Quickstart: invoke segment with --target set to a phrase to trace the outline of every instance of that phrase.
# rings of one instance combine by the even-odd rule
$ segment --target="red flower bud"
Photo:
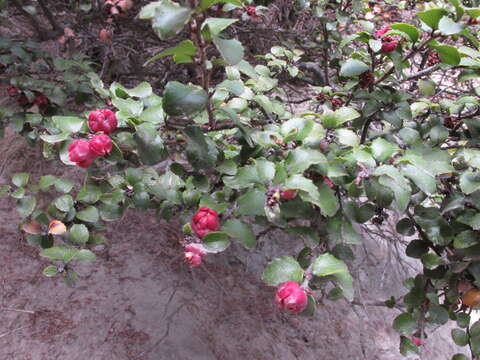
[[[6,89],[8,96],[13,97],[18,95],[22,92],[21,91],[18,87],[14,86],[11,86]]]
[[[305,291],[297,282],[293,281],[288,281],[279,285],[275,299],[276,304],[279,308],[284,309],[293,313],[300,313],[307,307],[308,301],[307,295]]]
[[[201,207],[195,215],[193,216],[191,224],[192,228],[197,236],[202,239],[207,233],[214,232],[218,230],[220,226],[217,212],[207,207]]]
[[[394,51],[397,47],[399,42],[398,40],[393,38],[393,37],[388,36],[382,39],[382,43],[381,52],[384,53],[388,53]]]
[[[18,100],[17,101],[20,106],[29,106],[30,103],[26,95],[22,92]]]
[[[390,25],[388,25],[374,32],[374,37],[378,39],[379,38],[380,38],[385,34],[391,30],[392,30]]]
[[[295,198],[297,194],[296,191],[297,190],[289,189],[287,190],[281,191],[281,193],[280,194],[283,199],[291,199]]]
[[[40,93],[41,94],[37,94],[33,102],[40,107],[48,106],[49,100],[44,94]]]
[[[422,346],[423,344],[420,338],[414,336],[414,337],[411,338],[412,342],[414,342],[416,346]]]
[[[112,142],[109,136],[104,134],[97,134],[89,141],[89,145],[90,151],[94,154],[98,156],[105,156],[109,154],[111,152],[112,148]]]
[[[70,161],[75,162],[78,166],[86,168],[90,166],[95,159],[95,155],[90,150],[89,143],[82,139],[77,139],[71,143],[68,149]]]
[[[116,116],[114,112],[108,109],[96,109],[89,114],[88,124],[92,132],[103,132],[108,134],[114,131],[117,127],[117,121]]]

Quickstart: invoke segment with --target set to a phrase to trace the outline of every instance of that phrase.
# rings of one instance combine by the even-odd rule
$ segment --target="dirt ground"
[[[343,301],[335,303],[326,302],[312,318],[289,316],[277,310],[273,303],[274,289],[264,286],[259,279],[263,265],[276,255],[290,253],[289,238],[273,232],[261,244],[262,250],[247,252],[235,246],[223,254],[207,258],[206,264],[192,271],[182,262],[177,233],[174,227],[159,220],[153,214],[131,213],[122,221],[111,224],[108,233],[110,241],[106,249],[97,253],[98,261],[78,268],[81,279],[76,288],[68,288],[59,280],[44,277],[41,272],[47,263],[38,257],[38,250],[27,245],[17,229],[18,220],[12,200],[2,197],[0,201],[1,234],[0,251],[0,360],[163,360],[308,359],[323,360],[344,359],[393,360],[402,358],[398,351],[398,336],[390,326],[398,311],[375,306],[352,306]],[[358,248],[359,257],[351,267],[357,280],[356,296],[366,304],[400,295],[404,291],[399,285],[411,270],[408,264],[400,264],[392,254],[392,244],[387,239],[365,239],[365,245]],[[42,160],[40,152],[27,146],[22,139],[10,134],[0,142],[0,185],[6,184],[13,173],[29,170],[37,176],[49,173],[60,174],[65,166]],[[457,351],[450,338],[449,329],[443,328],[428,339],[421,356],[410,359],[448,359]],[[35,314],[14,311],[10,309],[27,309]]]

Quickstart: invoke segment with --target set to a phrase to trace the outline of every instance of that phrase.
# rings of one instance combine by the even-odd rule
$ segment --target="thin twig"
[[[0,311],[8,311],[24,313],[32,314],[33,315],[37,313],[35,311],[19,309],[11,308],[0,307]]]

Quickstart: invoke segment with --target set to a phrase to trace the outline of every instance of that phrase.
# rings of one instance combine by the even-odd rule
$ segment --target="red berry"
[[[282,191],[281,192],[280,194],[283,199],[292,199],[296,197],[296,190],[290,189]]]
[[[75,162],[78,166],[86,168],[90,166],[95,159],[95,155],[91,151],[88,142],[82,139],[77,139],[71,143],[68,149],[70,161]]]
[[[207,233],[218,231],[220,226],[217,212],[207,207],[201,207],[193,217],[191,224],[192,228],[195,233],[199,238],[203,238]]]
[[[98,156],[105,156],[109,154],[111,152],[112,148],[112,142],[109,136],[104,134],[97,134],[89,141],[89,145],[90,151],[94,154]]]
[[[293,313],[298,313],[303,311],[307,307],[308,301],[307,295],[305,291],[297,282],[293,281],[288,281],[279,285],[275,299],[275,303],[279,308],[284,309]]]
[[[96,109],[89,114],[88,124],[92,132],[103,132],[108,134],[114,131],[117,127],[117,120],[116,116],[114,112],[108,109]]]
[[[248,15],[252,17],[253,18],[257,18],[259,17],[256,12],[256,7],[254,6],[246,6],[245,9]]]

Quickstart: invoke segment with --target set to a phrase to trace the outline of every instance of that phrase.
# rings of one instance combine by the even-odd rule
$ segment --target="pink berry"
[[[117,120],[116,116],[114,112],[108,109],[96,109],[89,114],[88,124],[92,132],[103,132],[106,134],[113,132],[117,127]]]
[[[293,281],[288,281],[279,285],[275,299],[276,304],[279,308],[284,309],[293,313],[300,313],[307,307],[308,301],[307,295],[305,291],[297,282]]]
[[[201,207],[193,217],[192,219],[191,226],[195,233],[199,238],[203,238],[207,233],[218,231],[220,226],[217,212],[207,207]]]
[[[90,166],[95,159],[95,155],[90,150],[89,143],[82,139],[77,139],[71,143],[68,149],[70,161],[75,162],[78,166],[86,168]]]
[[[104,156],[109,155],[112,149],[112,142],[109,136],[104,134],[97,134],[91,139],[89,143],[89,147],[91,152],[98,156]]]

